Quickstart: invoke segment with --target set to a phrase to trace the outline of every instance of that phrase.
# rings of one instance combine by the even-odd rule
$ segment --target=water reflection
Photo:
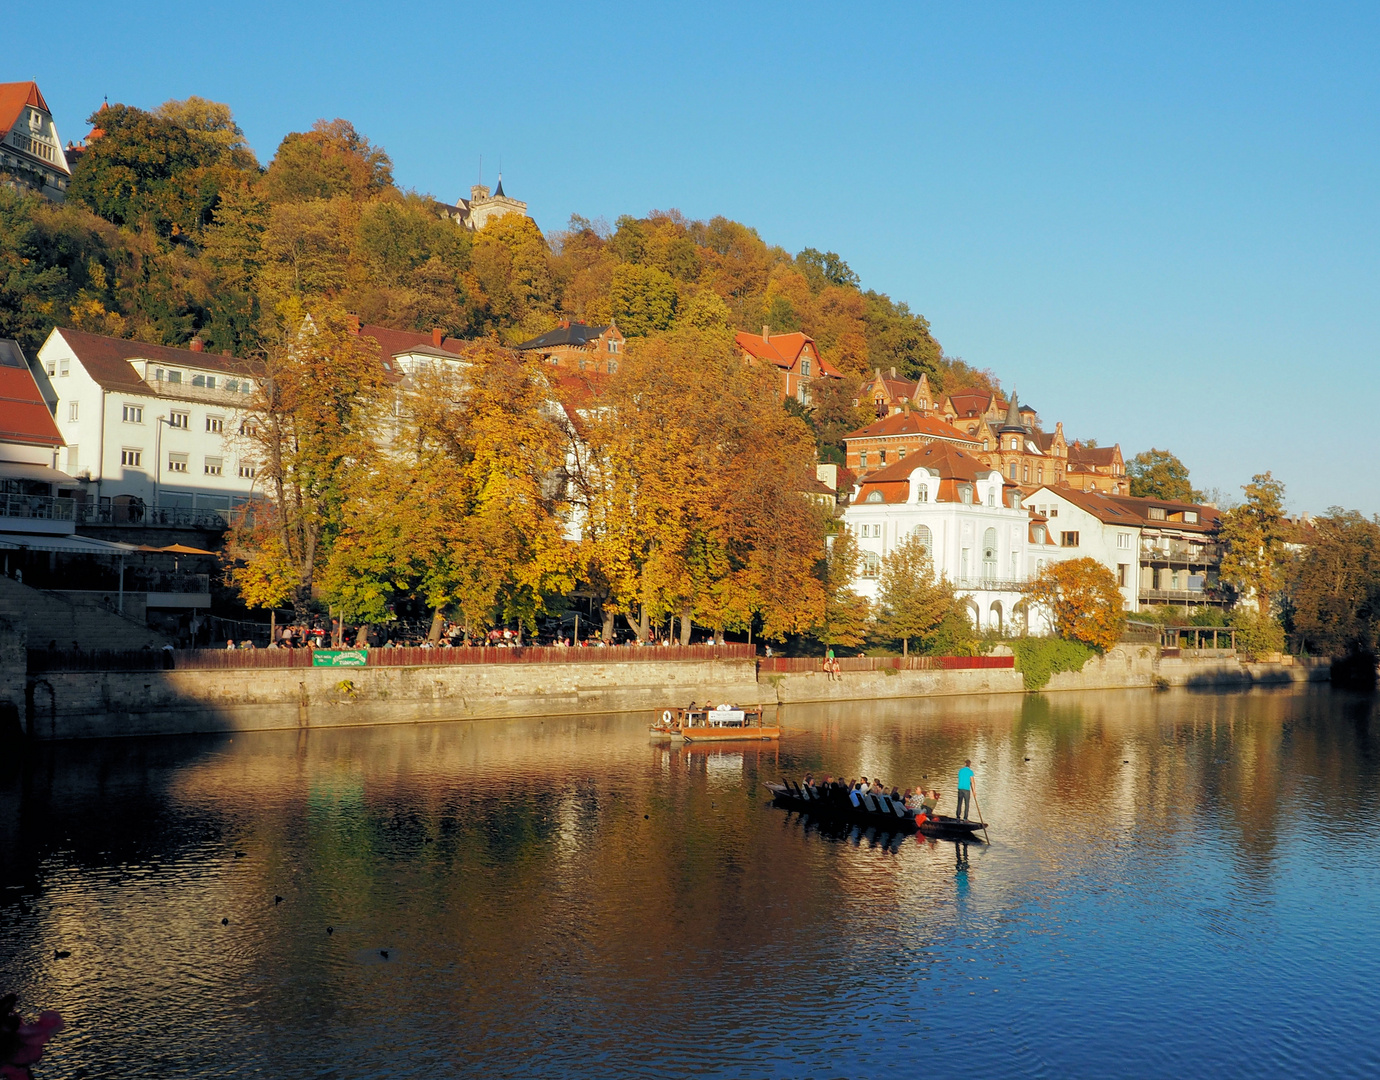
[[[0,981],[69,1018],[45,1075],[299,1076],[520,1074],[794,1076],[914,1072],[914,1062],[981,1075],[1102,1075],[1202,1071],[1365,1076],[1380,1064],[1372,1023],[1380,939],[1374,703],[1323,691],[1228,695],[1124,693],[785,709],[781,743],[682,749],[647,743],[644,717],[428,725],[47,747],[0,765]],[[766,781],[813,771],[940,788],[952,805],[955,772],[972,757],[992,846],[825,826],[771,806]],[[1324,1028],[1337,1049],[1317,1058],[1306,1033]]]

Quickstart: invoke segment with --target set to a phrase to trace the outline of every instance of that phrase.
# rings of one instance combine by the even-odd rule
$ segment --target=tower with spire
[[[491,194],[489,188],[481,183],[472,186],[470,199],[460,199],[457,203],[458,214],[453,215],[462,225],[472,230],[482,229],[488,222],[508,214],[519,214],[528,217],[528,203],[508,197],[504,192],[501,170],[496,185]]]

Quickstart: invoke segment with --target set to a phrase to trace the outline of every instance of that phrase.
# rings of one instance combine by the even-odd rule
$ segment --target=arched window
[[[932,533],[928,526],[920,525],[914,528],[912,535],[918,538],[919,542],[927,553],[932,553]]]
[[[997,533],[995,528],[988,528],[984,533],[983,550],[982,575],[984,579],[990,580],[995,578],[997,570]]]
[[[923,503],[928,502],[928,486],[924,484],[918,485],[917,502]]]
[[[881,491],[877,490],[873,490],[866,498],[865,502],[870,503],[881,503],[883,500],[883,495]]]

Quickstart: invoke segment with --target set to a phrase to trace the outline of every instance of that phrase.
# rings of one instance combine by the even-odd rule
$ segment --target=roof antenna
[[[479,156],[479,169],[478,184],[482,186],[482,153]]]

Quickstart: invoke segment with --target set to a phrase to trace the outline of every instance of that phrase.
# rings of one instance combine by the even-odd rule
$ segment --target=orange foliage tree
[[[1115,579],[1110,570],[1093,558],[1083,557],[1046,566],[1031,585],[1029,592],[1032,600],[1050,612],[1057,631],[1063,637],[1082,642],[1102,651],[1112,648],[1120,639],[1125,620],[1122,598]]]

